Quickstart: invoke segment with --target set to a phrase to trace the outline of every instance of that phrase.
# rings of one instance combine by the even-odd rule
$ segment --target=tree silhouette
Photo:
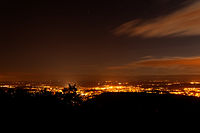
[[[72,85],[70,83],[68,88],[64,88],[63,91],[64,94],[62,96],[64,102],[73,106],[76,106],[81,104],[82,102],[81,98],[79,94],[77,94],[77,91],[76,84]]]

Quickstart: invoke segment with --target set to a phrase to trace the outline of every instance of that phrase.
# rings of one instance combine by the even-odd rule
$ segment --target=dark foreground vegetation
[[[82,102],[81,98],[77,93],[76,95],[76,90],[75,86],[71,86],[64,90],[64,94],[59,93],[53,94],[44,90],[39,93],[33,93],[35,94],[30,93],[26,90],[20,88],[10,89],[0,88],[0,105],[1,111],[15,111],[28,112],[32,111],[39,112],[48,112],[50,113],[56,111],[64,113],[71,112],[94,112],[101,113],[112,112],[125,113],[130,112],[128,113],[141,112],[178,112],[200,112],[200,99],[196,97],[190,97],[186,96],[165,94],[165,95],[154,94],[140,93],[105,93],[96,97],[85,102]]]
[[[48,112],[59,111],[72,112],[76,111],[78,107],[80,107],[82,100],[80,96],[76,93],[77,90],[75,86],[73,86],[69,85],[69,88],[64,88],[63,93],[59,92],[56,93],[50,92],[45,89],[37,92],[33,92],[33,93],[28,90],[21,88],[7,89],[9,88],[0,88],[0,106],[1,110],[0,111],[9,111],[32,112],[32,111],[39,112]]]

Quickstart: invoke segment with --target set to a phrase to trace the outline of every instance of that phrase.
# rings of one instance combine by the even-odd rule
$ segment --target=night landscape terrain
[[[90,112],[109,113],[114,112],[118,113],[151,112],[200,112],[200,100],[199,96],[200,92],[198,88],[185,88],[182,90],[176,89],[183,87],[187,86],[194,87],[194,86],[198,87],[200,84],[187,83],[175,84],[175,86],[170,83],[165,84],[165,83],[160,82],[152,88],[149,88],[150,85],[146,83],[141,86],[140,88],[131,86],[131,90],[128,86],[115,85],[103,85],[109,88],[104,88],[96,87],[91,89],[90,90],[88,86],[87,89],[77,89],[76,86],[70,85],[66,88],[62,88],[61,90],[55,89],[43,88],[45,89],[34,89],[29,87],[1,88],[0,97],[1,111],[8,111],[31,112],[40,113],[44,112],[48,112],[77,113],[86,113]],[[109,81],[109,84],[114,83]],[[141,88],[146,86],[146,88]],[[163,87],[164,84],[165,90]],[[192,90],[185,90],[190,89]]]
[[[27,1],[23,0],[10,0],[8,1],[2,1],[0,7],[0,77],[0,105],[1,111],[5,111],[36,112],[53,112],[55,110],[64,114],[68,112],[80,113],[89,112],[117,112],[121,113],[148,112],[200,112],[200,0],[86,0],[43,0],[37,1],[31,0]]]

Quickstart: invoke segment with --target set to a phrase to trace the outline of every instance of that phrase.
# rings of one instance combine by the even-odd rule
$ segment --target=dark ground
[[[39,112],[43,113],[50,112],[48,113],[58,112],[62,114],[75,112],[76,113],[84,112],[105,113],[109,112],[110,113],[114,112],[121,113],[147,112],[173,112],[177,113],[182,112],[200,112],[200,98],[177,95],[172,95],[168,94],[162,95],[157,94],[137,93],[105,93],[100,95],[93,99],[88,100],[88,101],[83,103],[79,100],[77,95],[73,94],[60,95],[60,94],[53,95],[50,93],[45,92],[41,94],[31,95],[22,90],[21,90],[16,93],[12,94],[12,92],[7,93],[1,92],[0,95],[0,110],[5,112],[9,111],[16,112],[16,111],[33,113],[34,112]]]
[[[99,96],[98,96],[94,99],[90,100],[83,105],[83,111],[88,112],[121,112],[125,113],[142,112],[177,112],[175,113],[182,112],[200,112],[200,98],[177,95],[172,95],[168,94],[164,95],[155,94],[139,93],[106,93]]]

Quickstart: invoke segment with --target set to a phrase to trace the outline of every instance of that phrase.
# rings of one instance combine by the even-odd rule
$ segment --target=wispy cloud
[[[136,36],[140,36],[145,38],[158,37],[164,37],[169,36],[167,37],[187,36],[195,36],[200,35],[200,1],[197,1],[192,4],[175,12],[170,14],[167,16],[159,17],[154,19],[148,20],[143,20],[139,19],[130,21],[123,24],[117,28],[115,29],[114,33],[117,35],[126,35],[131,37]]]
[[[139,66],[152,67],[176,67],[174,66],[179,67],[200,67],[200,57],[193,57],[187,58],[189,57],[184,58],[178,57],[174,57],[172,58],[166,58],[156,59],[152,59],[142,60],[135,63],[135,65]]]
[[[147,72],[155,71],[159,72],[158,71],[162,70],[162,72],[169,72],[169,73],[173,71],[174,73],[179,72],[184,74],[185,73],[195,73],[195,72],[199,73],[200,71],[200,56],[196,57],[177,57],[163,58],[145,59],[129,63],[124,65],[118,66],[114,66],[107,68],[110,70],[118,71],[129,70],[136,70],[136,71],[142,68],[144,70]]]

